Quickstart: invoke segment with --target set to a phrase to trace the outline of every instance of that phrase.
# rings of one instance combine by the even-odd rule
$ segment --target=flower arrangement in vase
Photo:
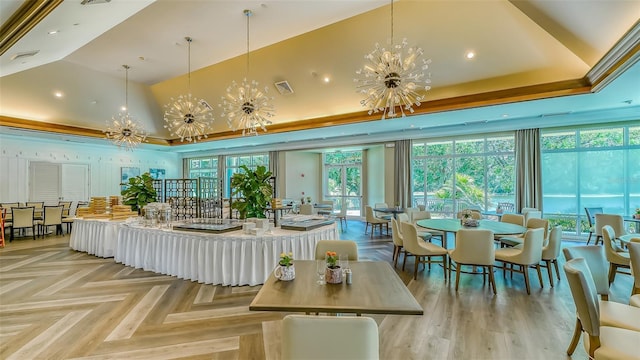
[[[278,265],[274,271],[274,275],[278,280],[285,281],[289,281],[295,279],[295,267],[293,261],[293,252],[285,253],[284,252],[280,254],[280,259]]]
[[[325,271],[325,283],[335,284],[342,283],[342,271],[339,265],[337,265],[337,253],[333,251],[326,251],[326,261],[327,267]]]

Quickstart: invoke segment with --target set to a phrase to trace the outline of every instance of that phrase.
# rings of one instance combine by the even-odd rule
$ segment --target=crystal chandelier
[[[234,131],[242,128],[242,135],[258,135],[258,129],[267,131],[266,126],[273,123],[268,119],[275,115],[275,110],[271,102],[274,98],[268,96],[268,89],[266,86],[263,91],[259,89],[258,84],[255,80],[250,82],[245,77],[240,85],[234,81],[227,89],[225,97],[222,97],[222,103],[218,106],[222,108],[222,116],[227,117],[228,126]],[[246,69],[247,77],[249,74],[249,19],[253,12],[249,10],[242,11],[247,18],[247,60]]]
[[[418,47],[408,47],[407,39],[403,39],[402,43],[394,45],[393,24],[393,0],[391,0],[391,51],[387,50],[376,43],[373,51],[364,57],[369,62],[355,73],[361,77],[354,79],[357,85],[358,92],[366,96],[361,102],[362,106],[369,108],[368,114],[382,112],[382,119],[397,116],[396,107],[400,108],[401,116],[406,116],[405,111],[414,112],[413,106],[420,106],[425,97],[417,91],[430,91],[430,75],[423,72],[428,69],[431,60],[421,59],[421,64],[416,63],[423,54],[423,50]]]
[[[145,140],[147,135],[140,123],[129,114],[128,109],[128,71],[130,67],[127,65],[122,65],[125,70],[125,107],[122,112],[113,116],[111,121],[107,123],[107,128],[104,132],[107,138],[115,145],[128,151],[132,150]]]
[[[214,118],[209,104],[205,101],[192,96],[191,91],[191,37],[184,37],[188,44],[188,94],[184,95],[180,95],[177,99],[171,98],[171,103],[165,105],[164,121],[167,123],[163,127],[168,129],[171,135],[179,137],[181,141],[195,142],[208,137],[207,133],[209,132],[213,124]]]

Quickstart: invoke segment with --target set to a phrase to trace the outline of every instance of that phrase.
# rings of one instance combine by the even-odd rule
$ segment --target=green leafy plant
[[[131,206],[132,211],[140,212],[143,207],[149,203],[157,201],[157,194],[155,189],[153,186],[153,179],[148,172],[135,177],[129,178],[128,183],[120,184],[126,186],[126,188],[120,192],[123,198],[123,204]]]
[[[265,211],[273,194],[273,189],[269,181],[272,174],[265,166],[258,166],[254,172],[245,165],[241,165],[240,168],[243,172],[235,173],[231,178],[231,193],[232,197],[239,197],[232,202],[231,207],[240,213],[240,218],[254,217],[257,218],[266,218]]]
[[[291,266],[293,263],[293,254],[294,253],[290,252],[288,254],[283,252],[280,255],[279,265],[284,266]]]
[[[337,258],[337,253],[333,251],[327,251],[326,254],[326,262],[328,267],[334,269],[338,267],[337,264],[338,256]]]

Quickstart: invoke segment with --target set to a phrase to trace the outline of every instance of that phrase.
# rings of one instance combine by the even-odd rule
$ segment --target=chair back
[[[549,222],[549,221],[545,219],[535,218],[529,218],[526,223],[526,227],[529,229],[542,229],[544,230],[543,237],[543,245],[546,246],[548,240]]]
[[[375,217],[373,213],[373,209],[370,205],[366,205],[365,208],[365,220],[368,222],[372,222],[372,220],[375,220]]]
[[[473,219],[477,220],[481,220],[482,218],[481,214],[479,211],[471,209],[464,209],[466,210],[459,211],[457,214],[457,218],[459,219],[463,219],[465,215],[465,214],[469,214],[469,216]]]
[[[525,223],[527,223],[529,219],[535,219],[533,218],[540,219],[542,218],[542,212],[537,210],[530,210],[523,214],[525,218]]]
[[[44,206],[44,213],[43,211],[44,216],[42,225],[46,226],[57,225],[61,225],[62,223],[63,206]]]
[[[591,275],[590,270],[584,258],[576,258],[566,262],[564,268],[567,279],[580,321],[584,330],[591,336],[599,336],[599,325],[600,320],[599,311],[599,304],[595,284]]]
[[[347,240],[319,240],[316,245],[315,252],[315,260],[322,260],[326,258],[326,251],[335,251],[338,255],[343,254],[347,254],[348,260],[353,261],[358,261],[358,254],[357,245],[355,241]]]
[[[602,233],[603,241],[605,252],[606,259],[611,263],[628,266],[629,264],[629,258],[619,255],[618,252],[624,251],[618,247],[614,242],[616,238],[616,233],[610,225],[605,225],[602,229]]]
[[[602,228],[607,225],[611,226],[616,236],[622,236],[626,234],[626,230],[624,228],[624,222],[622,216],[615,214],[600,214],[596,213],[595,216],[595,231],[596,235],[603,236]]]
[[[605,256],[603,247],[591,245],[584,245],[580,246],[575,246],[567,247],[562,250],[567,261],[578,258],[582,258],[586,261],[591,273],[598,294],[608,297],[609,293],[608,272],[608,264]]]
[[[400,214],[396,214],[396,218],[398,222],[411,222],[410,219],[409,215],[408,215],[405,213],[398,213]]]
[[[12,215],[12,226],[15,230],[15,228],[22,228],[33,227],[34,223],[34,207],[11,207]]]
[[[374,208],[388,208],[388,205],[385,203],[375,203],[374,206]]]
[[[1,203],[0,206],[1,207],[6,210],[5,222],[11,222],[12,220],[12,214],[11,209],[15,207],[20,207],[20,203],[18,202],[14,202],[16,203]]]
[[[72,201],[59,201],[58,205],[63,206],[63,210],[62,215],[63,217],[67,217],[70,216],[70,211],[72,203]]]
[[[538,211],[538,209],[536,208],[527,207],[523,207],[521,211],[521,215],[522,213],[523,215],[530,211]]]
[[[405,212],[404,212],[408,217],[409,221],[411,221],[413,212],[421,211],[416,207],[407,207],[409,208],[405,208]]]
[[[595,224],[595,215],[598,214],[602,214],[603,212],[603,208],[601,207],[594,207],[588,208],[590,207],[584,207],[587,218],[589,226],[590,227],[594,226]]]
[[[543,247],[542,254],[542,260],[551,260],[555,259],[559,256],[561,245],[562,231],[562,227],[558,225],[552,228],[549,234],[548,244]]]
[[[430,212],[425,210],[426,211],[417,211],[412,213],[411,223],[415,224],[418,220],[431,219],[431,217]]]
[[[502,222],[509,223],[525,227],[525,223],[524,216],[519,214],[503,214],[500,220]]]
[[[314,209],[312,204],[301,204],[300,208],[299,213],[303,215],[313,215],[314,213]]]
[[[417,230],[414,224],[410,223],[401,223],[400,225],[403,242],[404,249],[410,253],[415,254],[419,254],[423,251],[418,244],[418,239]]]
[[[640,242],[631,242],[627,244],[629,252],[632,271],[634,278],[634,287],[640,290]]]
[[[541,261],[542,257],[542,250],[544,238],[544,230],[540,228],[527,230],[524,237],[522,246],[522,250],[515,258],[518,260],[513,262],[520,264],[537,264]]]
[[[403,246],[403,241],[402,234],[400,230],[400,227],[397,220],[393,218],[391,219],[392,229],[392,238],[394,245],[399,246]]]
[[[457,262],[463,264],[469,264],[489,266],[494,264],[495,260],[495,253],[494,236],[493,231],[489,230],[473,229],[461,229],[456,234],[456,243],[455,248],[451,253],[452,258]]]
[[[282,360],[298,359],[324,359],[329,356],[344,359],[379,359],[379,337],[377,323],[370,317],[350,317],[295,315],[287,315],[282,321]]]

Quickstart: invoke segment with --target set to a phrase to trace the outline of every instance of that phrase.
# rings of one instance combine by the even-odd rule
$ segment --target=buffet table
[[[115,261],[133,267],[207,284],[238,285],[252,285],[263,284],[276,265],[281,252],[293,252],[295,259],[313,259],[315,255],[315,247],[318,240],[339,238],[335,223],[308,231],[296,231],[274,228],[271,233],[258,236],[245,234],[241,231],[213,234],[177,231],[173,230],[130,226],[120,222],[78,220],[74,225],[70,245],[73,249],[104,257],[114,256]],[[117,231],[115,237],[113,231],[114,227]]]

